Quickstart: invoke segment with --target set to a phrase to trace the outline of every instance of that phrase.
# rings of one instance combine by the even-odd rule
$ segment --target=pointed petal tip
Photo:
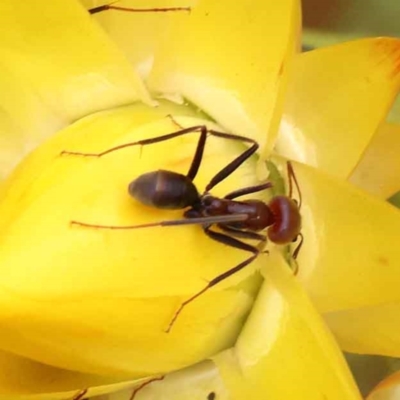
[[[383,57],[380,57],[377,66],[382,66],[387,63],[388,73],[388,77],[392,80],[400,78],[400,39],[387,37],[380,37],[373,41],[373,52],[374,56],[383,55]]]
[[[284,114],[280,128],[280,134],[276,146],[278,152],[286,157],[313,165],[338,177],[347,178],[355,168],[377,128],[386,117],[400,89],[400,39],[383,37],[381,38],[369,38],[347,42],[301,54],[296,58],[294,71],[286,100]]]

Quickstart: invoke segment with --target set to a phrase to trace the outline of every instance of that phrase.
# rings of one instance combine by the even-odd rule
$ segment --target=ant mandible
[[[301,207],[301,195],[291,162],[287,162],[287,170],[289,182],[289,196],[274,196],[268,203],[256,199],[234,200],[239,197],[259,192],[272,187],[270,182],[243,188],[233,191],[221,198],[211,195],[209,191],[230,175],[255,153],[260,146],[255,140],[242,136],[208,129],[202,124],[157,137],[124,144],[109,149],[100,153],[87,153],[64,151],[60,154],[90,157],[102,157],[119,150],[133,146],[154,144],[184,135],[196,132],[200,135],[191,165],[186,175],[166,170],[159,170],[143,174],[130,183],[128,188],[129,194],[144,205],[162,209],[186,209],[183,219],[171,220],[128,226],[112,226],[92,224],[71,220],[71,224],[87,228],[120,230],[124,230],[162,226],[170,226],[196,224],[201,225],[204,232],[208,237],[225,245],[252,253],[252,255],[234,267],[212,279],[204,288],[183,302],[172,317],[166,332],[170,332],[176,320],[186,306],[215,285],[241,270],[252,262],[262,253],[267,239],[276,244],[288,244],[300,238],[300,242],[293,254],[293,259],[297,257],[302,243],[300,205]],[[210,181],[201,195],[193,182],[200,167],[208,135],[251,144],[252,145],[218,172]],[[292,199],[292,180],[295,184],[299,194],[299,203]],[[255,240],[259,242],[255,247],[239,239]],[[257,232],[267,229],[266,235]],[[215,224],[221,231],[213,230]]]

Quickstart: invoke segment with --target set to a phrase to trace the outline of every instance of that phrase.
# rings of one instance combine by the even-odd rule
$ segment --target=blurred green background
[[[346,41],[360,38],[382,36],[400,37],[400,0],[302,0],[303,14],[303,49],[308,50],[320,47],[332,45]],[[388,118],[391,121],[400,123],[400,98],[398,98]]]
[[[351,40],[368,37],[385,36],[400,37],[400,0],[302,0],[303,12],[303,51],[308,51],[320,47],[328,46]],[[364,396],[382,379],[391,373],[400,369],[400,359],[378,356],[370,356],[350,354],[345,354],[357,382]],[[388,117],[388,121],[400,123],[400,97],[399,95]],[[400,192],[388,201],[400,207]]]

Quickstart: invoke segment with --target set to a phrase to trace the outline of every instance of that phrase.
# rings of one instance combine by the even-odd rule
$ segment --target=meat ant
[[[191,165],[186,175],[166,170],[159,170],[142,174],[129,184],[128,191],[131,196],[145,205],[161,209],[185,209],[182,219],[161,221],[137,225],[121,226],[110,226],[71,221],[70,224],[88,228],[118,230],[126,230],[153,227],[197,224],[202,226],[204,233],[210,238],[225,245],[252,253],[252,255],[234,267],[212,279],[204,288],[183,302],[173,316],[166,331],[170,332],[177,318],[186,306],[215,285],[241,270],[252,262],[263,252],[267,239],[276,244],[288,244],[300,238],[300,241],[292,256],[296,259],[303,241],[301,232],[301,216],[299,210],[301,206],[301,195],[298,183],[291,163],[287,161],[287,170],[289,182],[289,196],[274,196],[268,203],[256,199],[234,200],[239,197],[259,192],[272,187],[271,182],[243,188],[230,192],[222,198],[212,196],[209,191],[229,176],[256,152],[260,145],[252,138],[211,130],[202,124],[157,137],[124,144],[111,148],[100,153],[87,153],[64,151],[60,154],[90,157],[102,157],[119,150],[132,146],[154,144],[184,135],[196,132],[200,135]],[[252,145],[218,172],[210,181],[201,195],[193,182],[200,167],[208,135],[248,143]],[[299,203],[292,199],[292,181],[294,182],[299,194]],[[237,238],[259,241],[255,247]],[[267,229],[266,235],[257,232]],[[212,229],[216,224],[220,231]]]
[[[188,7],[173,7],[151,8],[136,8],[117,6],[113,5],[118,2],[118,0],[111,3],[96,7],[87,10],[91,15],[105,11],[109,10],[113,10],[138,13],[143,12],[147,13],[160,12],[176,12],[183,11],[190,12],[192,8]]]

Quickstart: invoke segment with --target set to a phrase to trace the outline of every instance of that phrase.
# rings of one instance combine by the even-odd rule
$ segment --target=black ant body
[[[276,244],[288,244],[300,237],[300,242],[292,257],[296,258],[302,244],[300,206],[292,197],[292,179],[299,190],[299,187],[291,163],[287,163],[289,183],[289,196],[274,196],[268,204],[257,199],[234,200],[239,197],[262,191],[273,185],[269,182],[236,190],[221,198],[213,196],[209,193],[215,186],[225,179],[254,154],[259,146],[255,140],[242,136],[207,129],[205,125],[191,127],[157,137],[117,146],[100,153],[84,153],[64,151],[63,154],[91,157],[100,157],[130,146],[154,144],[190,133],[201,132],[192,163],[186,175],[170,171],[160,170],[143,174],[130,183],[128,190],[130,195],[145,205],[162,209],[186,209],[183,219],[162,221],[153,223],[127,226],[110,226],[91,224],[71,220],[71,224],[89,228],[104,229],[134,229],[159,226],[170,226],[194,224],[200,224],[205,234],[212,239],[228,246],[250,252],[251,256],[236,266],[214,278],[200,291],[182,303],[171,320],[167,330],[169,332],[184,307],[212,287],[247,266],[261,254],[267,239]],[[248,143],[252,145],[218,172],[210,181],[201,195],[193,182],[202,161],[207,135]],[[258,245],[254,246],[240,240],[238,238],[258,241]],[[216,224],[222,232],[212,229]],[[267,229],[266,235],[257,233]]]

